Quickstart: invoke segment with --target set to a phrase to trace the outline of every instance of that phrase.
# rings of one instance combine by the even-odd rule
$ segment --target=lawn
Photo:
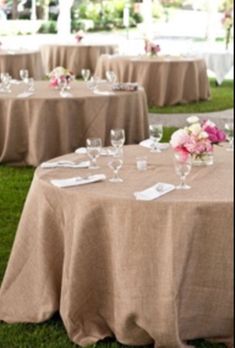
[[[0,165],[0,252],[0,282],[3,276],[14,238],[17,226],[23,206],[34,172],[34,168],[12,168],[4,165]],[[41,324],[10,324],[0,323],[0,348],[63,348],[78,347],[70,342],[68,338],[59,315],[55,315],[51,320]],[[195,347],[202,348],[224,348],[225,344],[213,344],[200,339],[192,342]],[[107,339],[95,345],[100,348],[120,348],[125,347],[112,339]],[[164,132],[163,142],[169,141],[170,135],[176,128],[166,128]]]
[[[233,95],[234,81],[232,80],[225,80],[221,86],[216,86],[216,79],[209,79],[210,83],[211,95],[210,100],[206,101],[195,102],[183,105],[181,104],[172,106],[156,107],[149,107],[149,112],[153,113],[164,114],[168,114],[189,113],[187,114],[194,113],[202,113],[213,112],[230,109],[234,108],[234,93]]]

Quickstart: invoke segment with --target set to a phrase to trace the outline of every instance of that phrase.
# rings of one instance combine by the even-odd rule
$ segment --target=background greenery
[[[0,283],[3,277],[19,220],[25,199],[33,177],[34,169],[29,167],[25,168],[15,168],[4,165],[0,165],[0,237],[1,241],[0,248]],[[70,341],[65,330],[62,321],[57,313],[53,318],[41,324],[12,324],[0,323],[0,348],[69,348],[78,347]],[[122,348],[127,346],[118,343],[113,339],[106,339],[93,346],[99,348]],[[201,339],[199,339],[191,342],[196,348],[225,348],[225,344],[213,344]],[[177,129],[174,127],[164,128],[164,134],[162,142],[168,142],[172,133]],[[151,344],[148,348],[155,348]]]

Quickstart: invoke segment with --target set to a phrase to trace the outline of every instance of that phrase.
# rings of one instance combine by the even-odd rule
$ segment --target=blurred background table
[[[116,53],[118,49],[118,45],[108,44],[92,44],[88,43],[66,44],[59,44],[54,44],[41,45],[41,51],[44,68],[45,72],[48,73],[56,67],[61,66],[68,69],[72,72],[77,76],[81,76],[81,69],[90,69],[92,74],[94,73],[96,66],[97,61],[100,55],[105,53],[112,54]]]
[[[17,49],[16,50],[10,49],[0,49],[0,72],[8,73],[15,79],[20,79],[19,73],[20,69],[27,69],[29,72],[29,76],[37,80],[41,80],[44,76],[43,68],[42,63],[41,54],[39,50],[35,50]]]
[[[142,146],[124,146],[124,165],[119,174],[125,181],[121,184],[114,184],[108,181],[66,188],[57,188],[49,180],[85,176],[90,173],[90,169],[37,169],[21,218],[14,245],[0,292],[0,319],[9,322],[42,322],[50,318],[55,312],[59,311],[70,339],[82,346],[93,344],[107,336],[115,336],[118,341],[126,345],[143,345],[155,342],[160,347],[185,347],[182,341],[199,338],[219,338],[223,343],[232,338],[233,330],[233,155],[223,147],[215,148],[215,165],[206,167],[194,167],[186,180],[192,189],[184,191],[175,190],[153,201],[136,201],[133,193],[142,190],[159,182],[176,184],[180,181],[173,170],[173,154],[171,150],[156,154]],[[99,157],[98,162],[100,169],[94,173],[105,173],[109,178],[112,174],[108,166],[109,157]],[[136,156],[148,156],[148,170],[143,172],[136,171]],[[88,157],[74,153],[58,158],[78,162]]]
[[[188,103],[193,101],[206,100],[210,97],[210,92],[206,65],[203,59],[188,57],[183,57],[161,56],[157,57],[137,56],[133,57],[129,56],[106,55],[102,55],[98,61],[95,74],[102,78],[105,77],[106,70],[112,70],[116,73],[117,77],[120,82],[137,82],[144,87],[147,95],[148,103],[151,106],[157,106],[172,105],[180,103]]]
[[[35,86],[35,92],[29,96],[20,94],[27,88],[24,84],[12,85],[12,93],[0,94],[0,162],[6,162],[33,165],[34,166],[53,157],[73,151],[78,147],[86,145],[86,137],[100,137],[105,145],[110,145],[110,128],[124,128],[126,133],[126,144],[136,143],[148,137],[148,114],[146,96],[143,89],[131,92],[97,91],[97,94],[88,89],[84,82],[72,82],[71,87],[71,96],[66,98],[61,97],[59,91],[49,87],[49,81],[36,81]]]

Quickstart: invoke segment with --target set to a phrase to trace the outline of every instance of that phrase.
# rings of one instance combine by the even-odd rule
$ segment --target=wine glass
[[[186,189],[190,189],[191,187],[185,183],[186,178],[189,173],[190,173],[192,166],[191,157],[189,156],[186,158],[184,158],[178,154],[175,154],[174,162],[176,174],[179,176],[180,176],[180,183],[177,187],[176,185],[176,189],[181,189],[185,190]]]
[[[229,142],[229,148],[228,146],[227,151],[233,151],[234,149],[234,125],[232,121],[229,121],[225,123],[225,127],[224,127],[226,135],[227,135],[227,138]]]
[[[88,138],[86,141],[86,143],[87,153],[91,160],[89,168],[92,169],[97,169],[99,168],[96,162],[96,160],[99,156],[102,148],[102,142],[101,138]]]
[[[109,70],[107,71],[106,72],[106,77],[109,83],[110,82],[112,84],[116,82],[117,81],[117,77],[114,71],[110,70]]]
[[[118,157],[122,152],[122,148],[125,142],[125,130],[123,129],[111,129],[110,134],[111,143],[115,150],[114,155],[116,157]]]
[[[96,90],[98,83],[98,78],[96,76],[92,76],[90,79],[90,80],[87,81],[87,86],[90,90],[94,92]]]
[[[29,73],[30,72],[26,69],[20,69],[19,74],[21,79],[24,83],[28,83]]]
[[[91,73],[92,72],[88,69],[83,69],[81,70],[81,74],[82,76],[84,81],[87,82],[89,80]]]
[[[33,78],[29,78],[28,81],[28,91],[30,92],[34,92],[35,90],[34,79]]]
[[[123,182],[123,179],[119,177],[118,173],[123,164],[123,160],[121,158],[117,158],[113,157],[108,163],[109,167],[113,170],[113,177],[109,179],[109,181],[115,183],[119,182]]]
[[[153,146],[152,147],[151,152],[161,152],[161,151],[158,144],[162,137],[163,133],[163,125],[161,124],[152,124],[149,126],[150,138],[153,142]]]

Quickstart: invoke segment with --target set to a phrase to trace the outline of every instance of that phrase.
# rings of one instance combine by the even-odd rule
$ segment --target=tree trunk
[[[18,6],[18,0],[13,0],[12,7],[12,19],[17,19],[18,17],[17,4]]]

